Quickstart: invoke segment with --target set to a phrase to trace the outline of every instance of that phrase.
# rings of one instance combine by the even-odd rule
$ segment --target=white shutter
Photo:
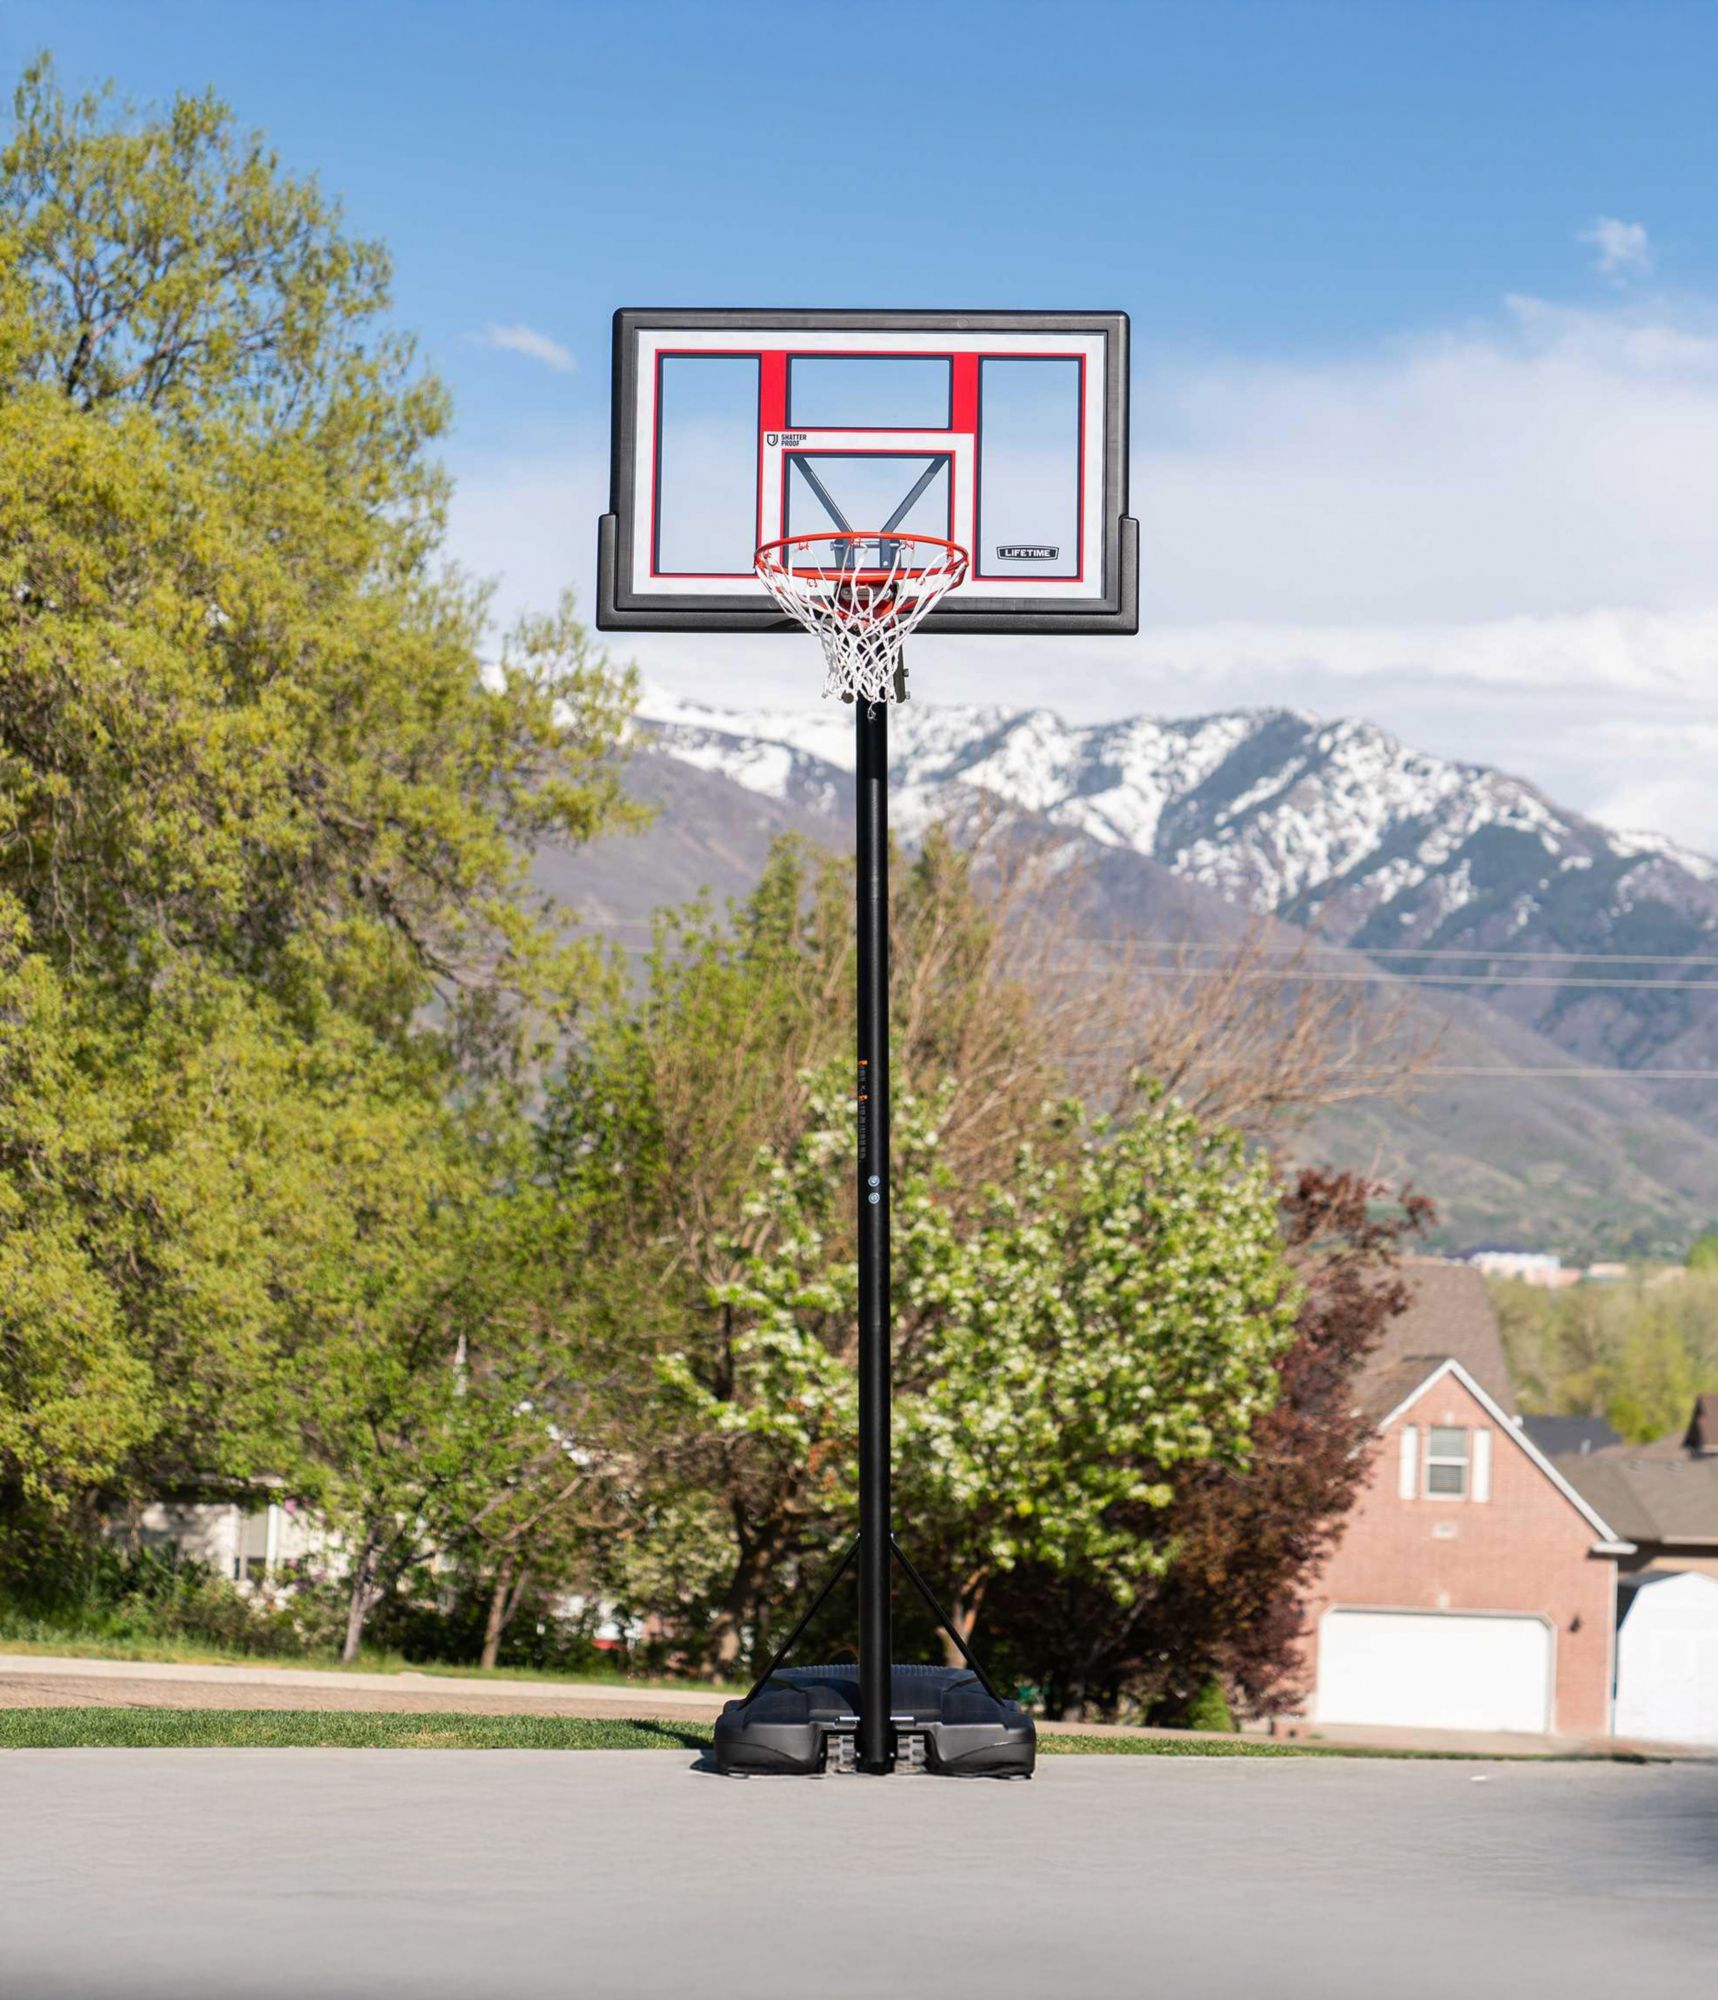
[[[1476,1503],[1490,1500],[1491,1484],[1492,1434],[1490,1428],[1476,1428],[1472,1434],[1473,1461],[1472,1470],[1472,1497]]]
[[[1418,1480],[1419,1431],[1416,1425],[1403,1426],[1401,1434],[1401,1453],[1399,1469],[1399,1497],[1410,1500],[1416,1497]]]

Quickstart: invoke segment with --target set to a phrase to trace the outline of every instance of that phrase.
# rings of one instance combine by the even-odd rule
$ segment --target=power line
[[[1481,1077],[1599,1079],[1614,1081],[1695,1081],[1718,1082],[1718,1068],[1696,1069],[1656,1069],[1566,1068],[1539,1066],[1447,1066],[1427,1068],[1414,1074],[1447,1077]]]
[[[1407,1075],[1410,1082],[1426,1077],[1443,1078],[1575,1079],[1626,1083],[1640,1081],[1718,1082],[1718,1066],[1701,1069],[1622,1069],[1602,1067],[1519,1066],[1505,1065],[1446,1065],[1410,1068]],[[1138,1050],[1139,1043],[1130,1040],[1106,1042],[1082,1049],[1072,1048],[1061,1051],[1068,1059],[1077,1060]],[[1389,1067],[1381,1062],[1373,1067],[1381,1075]]]
[[[1119,951],[1244,956],[1268,956],[1298,959],[1331,955],[1379,960],[1478,960],[1490,963],[1513,960],[1542,964],[1579,964],[1660,965],[1687,968],[1718,968],[1718,954],[1660,954],[1599,951],[1581,952],[1504,948],[1416,947],[1370,947],[1348,944],[1285,943],[1240,945],[1227,941],[1137,939],[1070,933],[1069,941]],[[574,912],[595,930],[653,929],[651,918],[600,918],[586,912]],[[1427,975],[1474,984],[1494,984],[1502,982],[1477,973]],[[1642,985],[1669,985],[1667,981],[1647,980]],[[1572,980],[1556,980],[1558,984],[1580,983]]]
[[[1374,959],[1480,959],[1492,962],[1514,958],[1525,962],[1651,964],[1718,967],[1718,955],[1535,951],[1531,950],[1440,947],[1371,948],[1359,945],[1321,944],[1262,944],[1247,946],[1224,941],[1137,940],[1078,934],[1076,941],[1115,949],[1285,956],[1295,958],[1336,954]],[[1475,983],[1489,983],[1476,974],[1467,976]]]
[[[1364,984],[1393,986],[1527,988],[1659,991],[1703,990],[1718,996],[1718,977],[1686,979],[1630,976],[1563,976],[1551,974],[1507,974],[1488,977],[1450,972],[1417,972],[1274,969],[1251,970],[1246,967],[1148,964],[1131,968],[1138,977],[1226,980],[1250,983]],[[1091,966],[1079,960],[1064,962],[1031,961],[1026,969],[1029,974],[1057,972],[1071,974],[1090,972]],[[655,947],[613,940],[622,951],[645,956]],[[1718,966],[1718,959],[1664,960],[1635,961]]]
[[[1140,978],[1216,980],[1277,985],[1302,983],[1318,985],[1353,984],[1450,989],[1470,987],[1657,991],[1703,991],[1718,996],[1718,977],[1690,979],[1651,977],[1566,977],[1549,974],[1512,974],[1483,978],[1473,975],[1439,972],[1368,972],[1283,969],[1248,970],[1244,967],[1147,965],[1130,968]],[[1048,973],[1087,974],[1093,969],[1083,961],[1057,962],[1031,961],[1025,969],[1031,975]],[[655,946],[614,939],[616,947],[632,955],[649,955]],[[1718,965],[1718,959],[1667,962]]]
[[[1509,975],[1483,980],[1455,973],[1378,972],[1262,970],[1228,967],[1142,965],[1131,969],[1141,977],[1233,980],[1254,983],[1378,984],[1396,986],[1459,986],[1621,989],[1666,991],[1701,990],[1718,994],[1718,979],[1682,979],[1647,977],[1562,977],[1554,975]],[[1038,962],[1029,967],[1030,972],[1090,970],[1077,961],[1062,964]]]

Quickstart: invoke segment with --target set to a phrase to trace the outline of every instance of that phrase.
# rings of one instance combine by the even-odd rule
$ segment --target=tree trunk
[[[504,1559],[491,1596],[486,1622],[480,1665],[483,1670],[493,1670],[497,1664],[500,1642],[521,1604],[530,1575],[529,1565],[520,1565],[515,1571],[515,1559],[510,1555]]]
[[[769,1568],[769,1552],[761,1546],[742,1552],[712,1626],[709,1644],[713,1678],[731,1677],[741,1667],[748,1625],[755,1625],[756,1606]]]
[[[496,1666],[500,1641],[503,1633],[506,1599],[510,1582],[511,1563],[505,1561],[492,1589],[479,1663],[481,1670],[491,1670]]]
[[[947,1607],[950,1619],[962,1638],[970,1646],[986,1587],[986,1578],[972,1579],[952,1597]],[[959,1667],[965,1665],[964,1656],[948,1632],[939,1626],[938,1634],[946,1666]]]
[[[367,1616],[378,1600],[376,1583],[379,1555],[377,1538],[373,1535],[366,1539],[353,1570],[345,1635],[341,1655],[342,1664],[351,1664],[357,1659]]]

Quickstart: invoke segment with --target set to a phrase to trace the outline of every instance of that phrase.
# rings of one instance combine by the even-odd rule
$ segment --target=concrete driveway
[[[1704,1989],[1718,1950],[1718,1773],[1701,1766],[1053,1758],[1030,1785],[913,1778],[727,1781],[693,1770],[679,1753],[75,1751],[0,1755],[0,1993],[21,2000],[523,2000],[555,1995],[590,2000],[873,2000],[1063,2000],[1147,1994],[1185,2000],[1448,2000],[1552,1992],[1561,2000],[1647,2000]]]

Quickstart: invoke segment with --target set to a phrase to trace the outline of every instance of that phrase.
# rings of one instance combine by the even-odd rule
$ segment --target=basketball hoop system
[[[883,530],[875,533],[821,533],[781,538],[758,548],[755,571],[782,609],[818,638],[826,662],[823,695],[874,704],[905,698],[901,665],[904,640],[969,573],[968,554],[954,542],[932,536]]]
[[[597,623],[602,630],[757,633],[801,627],[816,638],[825,662],[823,692],[852,704],[854,799],[854,1052],[851,1174],[854,1224],[857,1521],[745,1694],[725,1704],[713,1730],[713,1767],[724,1774],[921,1771],[1027,1779],[1036,1765],[1033,1716],[995,1684],[893,1530],[890,1390],[897,1321],[891,1297],[889,711],[908,696],[902,649],[914,631],[1047,635],[1138,631],[1138,524],[1127,514],[1127,317],[1120,313],[625,309],[616,314],[611,500],[598,531]],[[945,1641],[944,1664],[893,1659],[893,1592],[908,1586]],[[823,1664],[793,1664],[802,1639],[854,1631]],[[857,1626],[835,1623],[850,1602]]]

